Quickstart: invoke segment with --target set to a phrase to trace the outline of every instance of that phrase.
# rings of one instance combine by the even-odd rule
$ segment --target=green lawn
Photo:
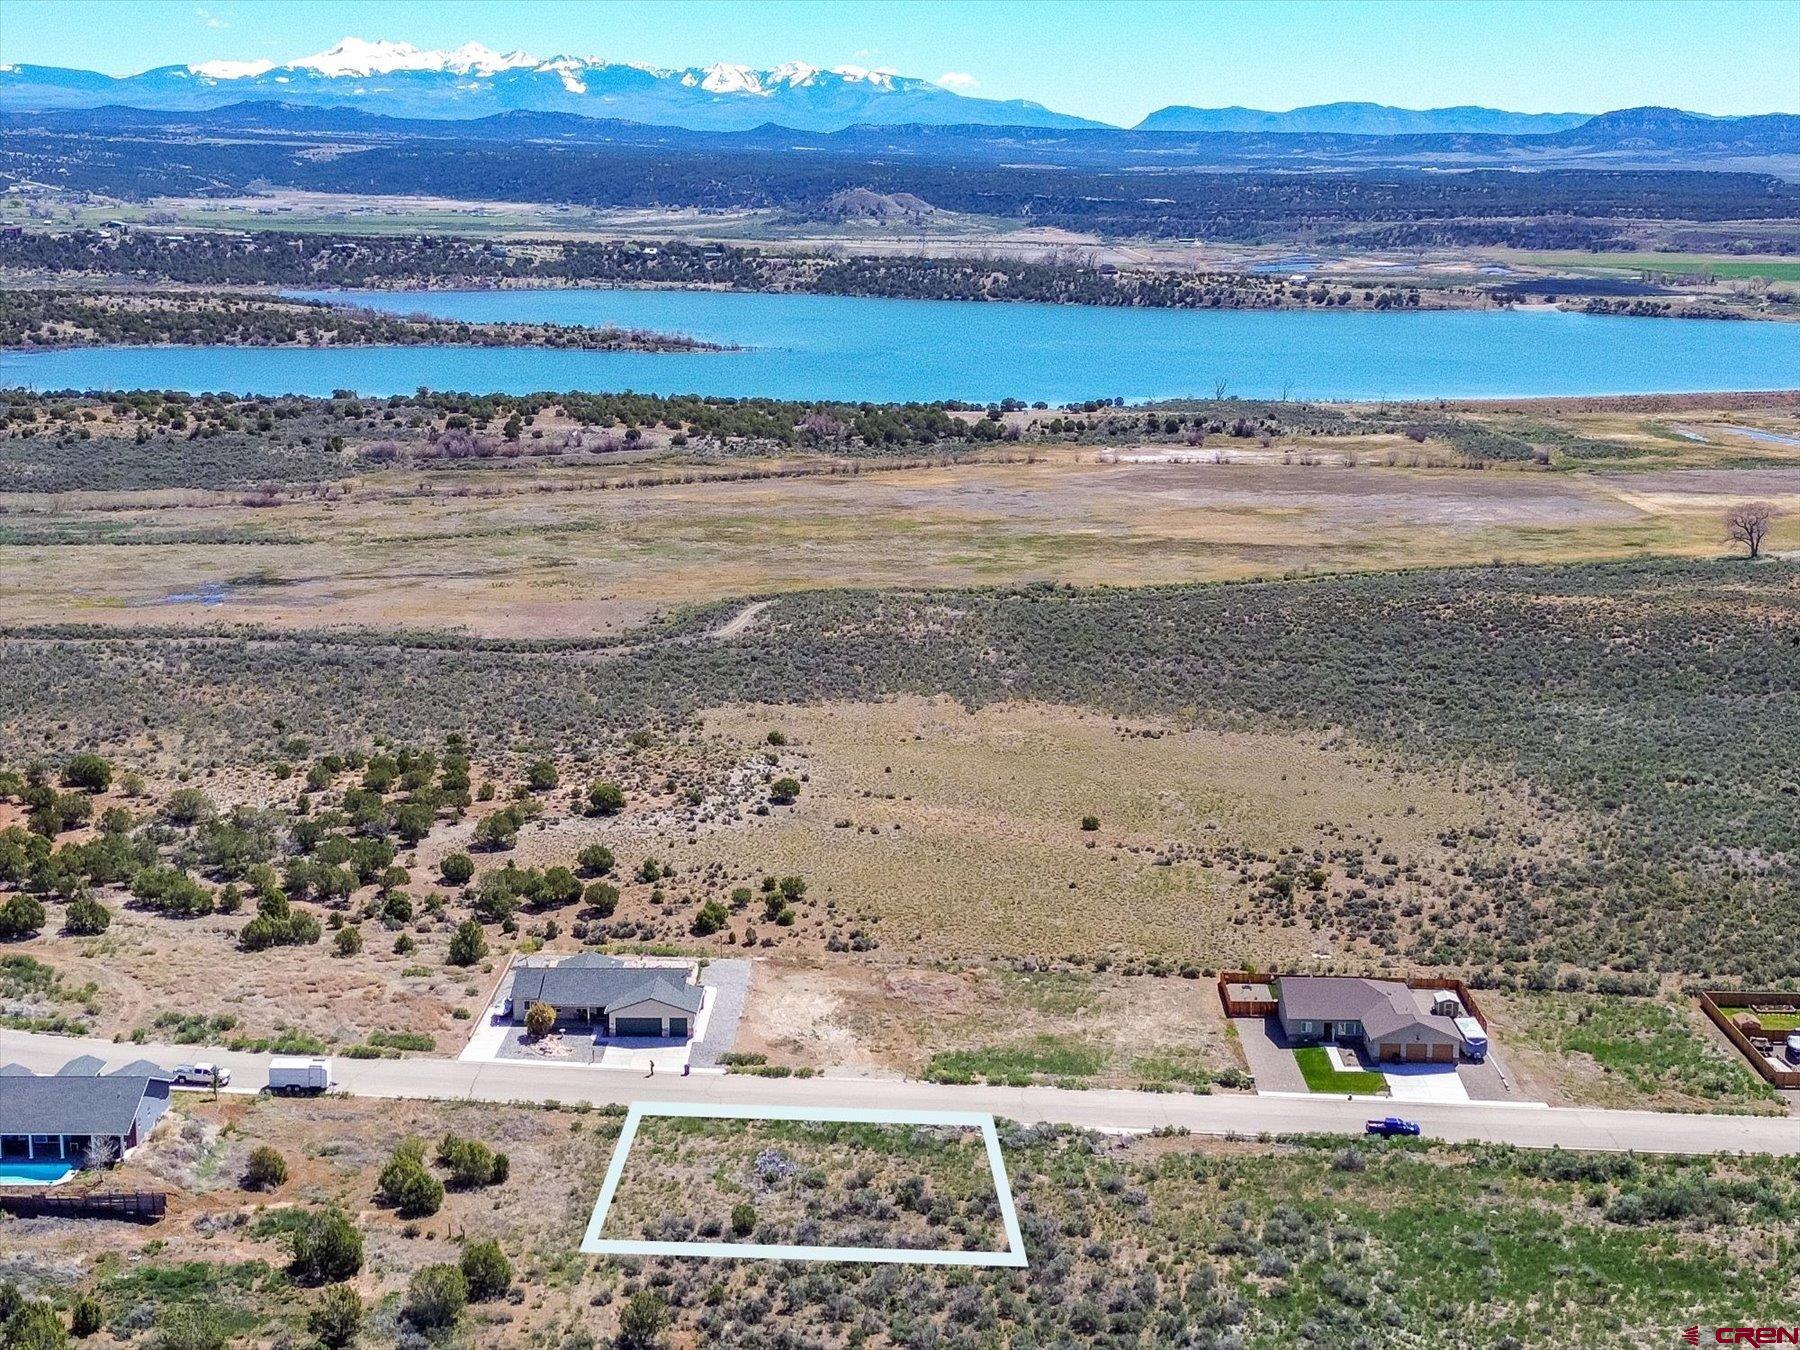
[[[1800,1030],[1800,1010],[1788,1012],[1770,1012],[1753,1014],[1761,1024],[1765,1032],[1779,1032],[1784,1033]],[[1727,1015],[1740,1014],[1741,1010],[1727,1009]]]
[[[1388,1089],[1385,1077],[1380,1073],[1364,1071],[1342,1072],[1335,1068],[1323,1046],[1297,1048],[1294,1053],[1308,1088],[1311,1092],[1344,1095],[1385,1095]]]

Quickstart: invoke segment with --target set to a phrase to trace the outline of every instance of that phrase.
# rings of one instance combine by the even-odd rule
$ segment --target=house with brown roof
[[[1359,1045],[1371,1061],[1453,1062],[1465,1054],[1476,1057],[1466,1028],[1471,1024],[1455,992],[1416,990],[1398,981],[1336,976],[1283,976],[1276,984],[1277,1016],[1288,1042],[1298,1045],[1328,1043]]]

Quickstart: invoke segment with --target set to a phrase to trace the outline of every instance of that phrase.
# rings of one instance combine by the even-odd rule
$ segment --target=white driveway
[[[1391,1098],[1396,1101],[1446,1103],[1468,1103],[1470,1099],[1454,1064],[1397,1064],[1389,1062],[1382,1065],[1381,1070],[1387,1080]]]

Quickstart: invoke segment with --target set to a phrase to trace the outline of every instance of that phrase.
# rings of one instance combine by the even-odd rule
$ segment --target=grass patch
[[[1026,1043],[941,1052],[932,1057],[925,1074],[931,1081],[949,1082],[1034,1080],[1040,1078],[1085,1079],[1099,1072],[1105,1060],[1103,1052],[1088,1044],[1065,1037],[1041,1035]]]
[[[1310,1092],[1341,1095],[1384,1095],[1387,1091],[1387,1082],[1383,1074],[1367,1071],[1341,1071],[1335,1068],[1323,1045],[1297,1048],[1293,1053]]]

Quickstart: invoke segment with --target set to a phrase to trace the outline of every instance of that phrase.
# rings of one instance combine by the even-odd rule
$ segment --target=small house
[[[704,990],[691,981],[691,971],[665,967],[631,966],[616,958],[584,953],[547,966],[524,967],[514,972],[511,995],[513,1016],[520,1021],[532,1003],[545,1003],[555,1010],[558,1022],[592,1026],[599,1035],[683,1039],[691,1035],[704,998]]]
[[[1371,1061],[1452,1062],[1470,1049],[1461,1023],[1464,1010],[1454,993],[1417,991],[1398,981],[1332,976],[1289,976],[1277,982],[1277,1014],[1285,1035],[1291,1044],[1339,1043],[1360,1045]]]

